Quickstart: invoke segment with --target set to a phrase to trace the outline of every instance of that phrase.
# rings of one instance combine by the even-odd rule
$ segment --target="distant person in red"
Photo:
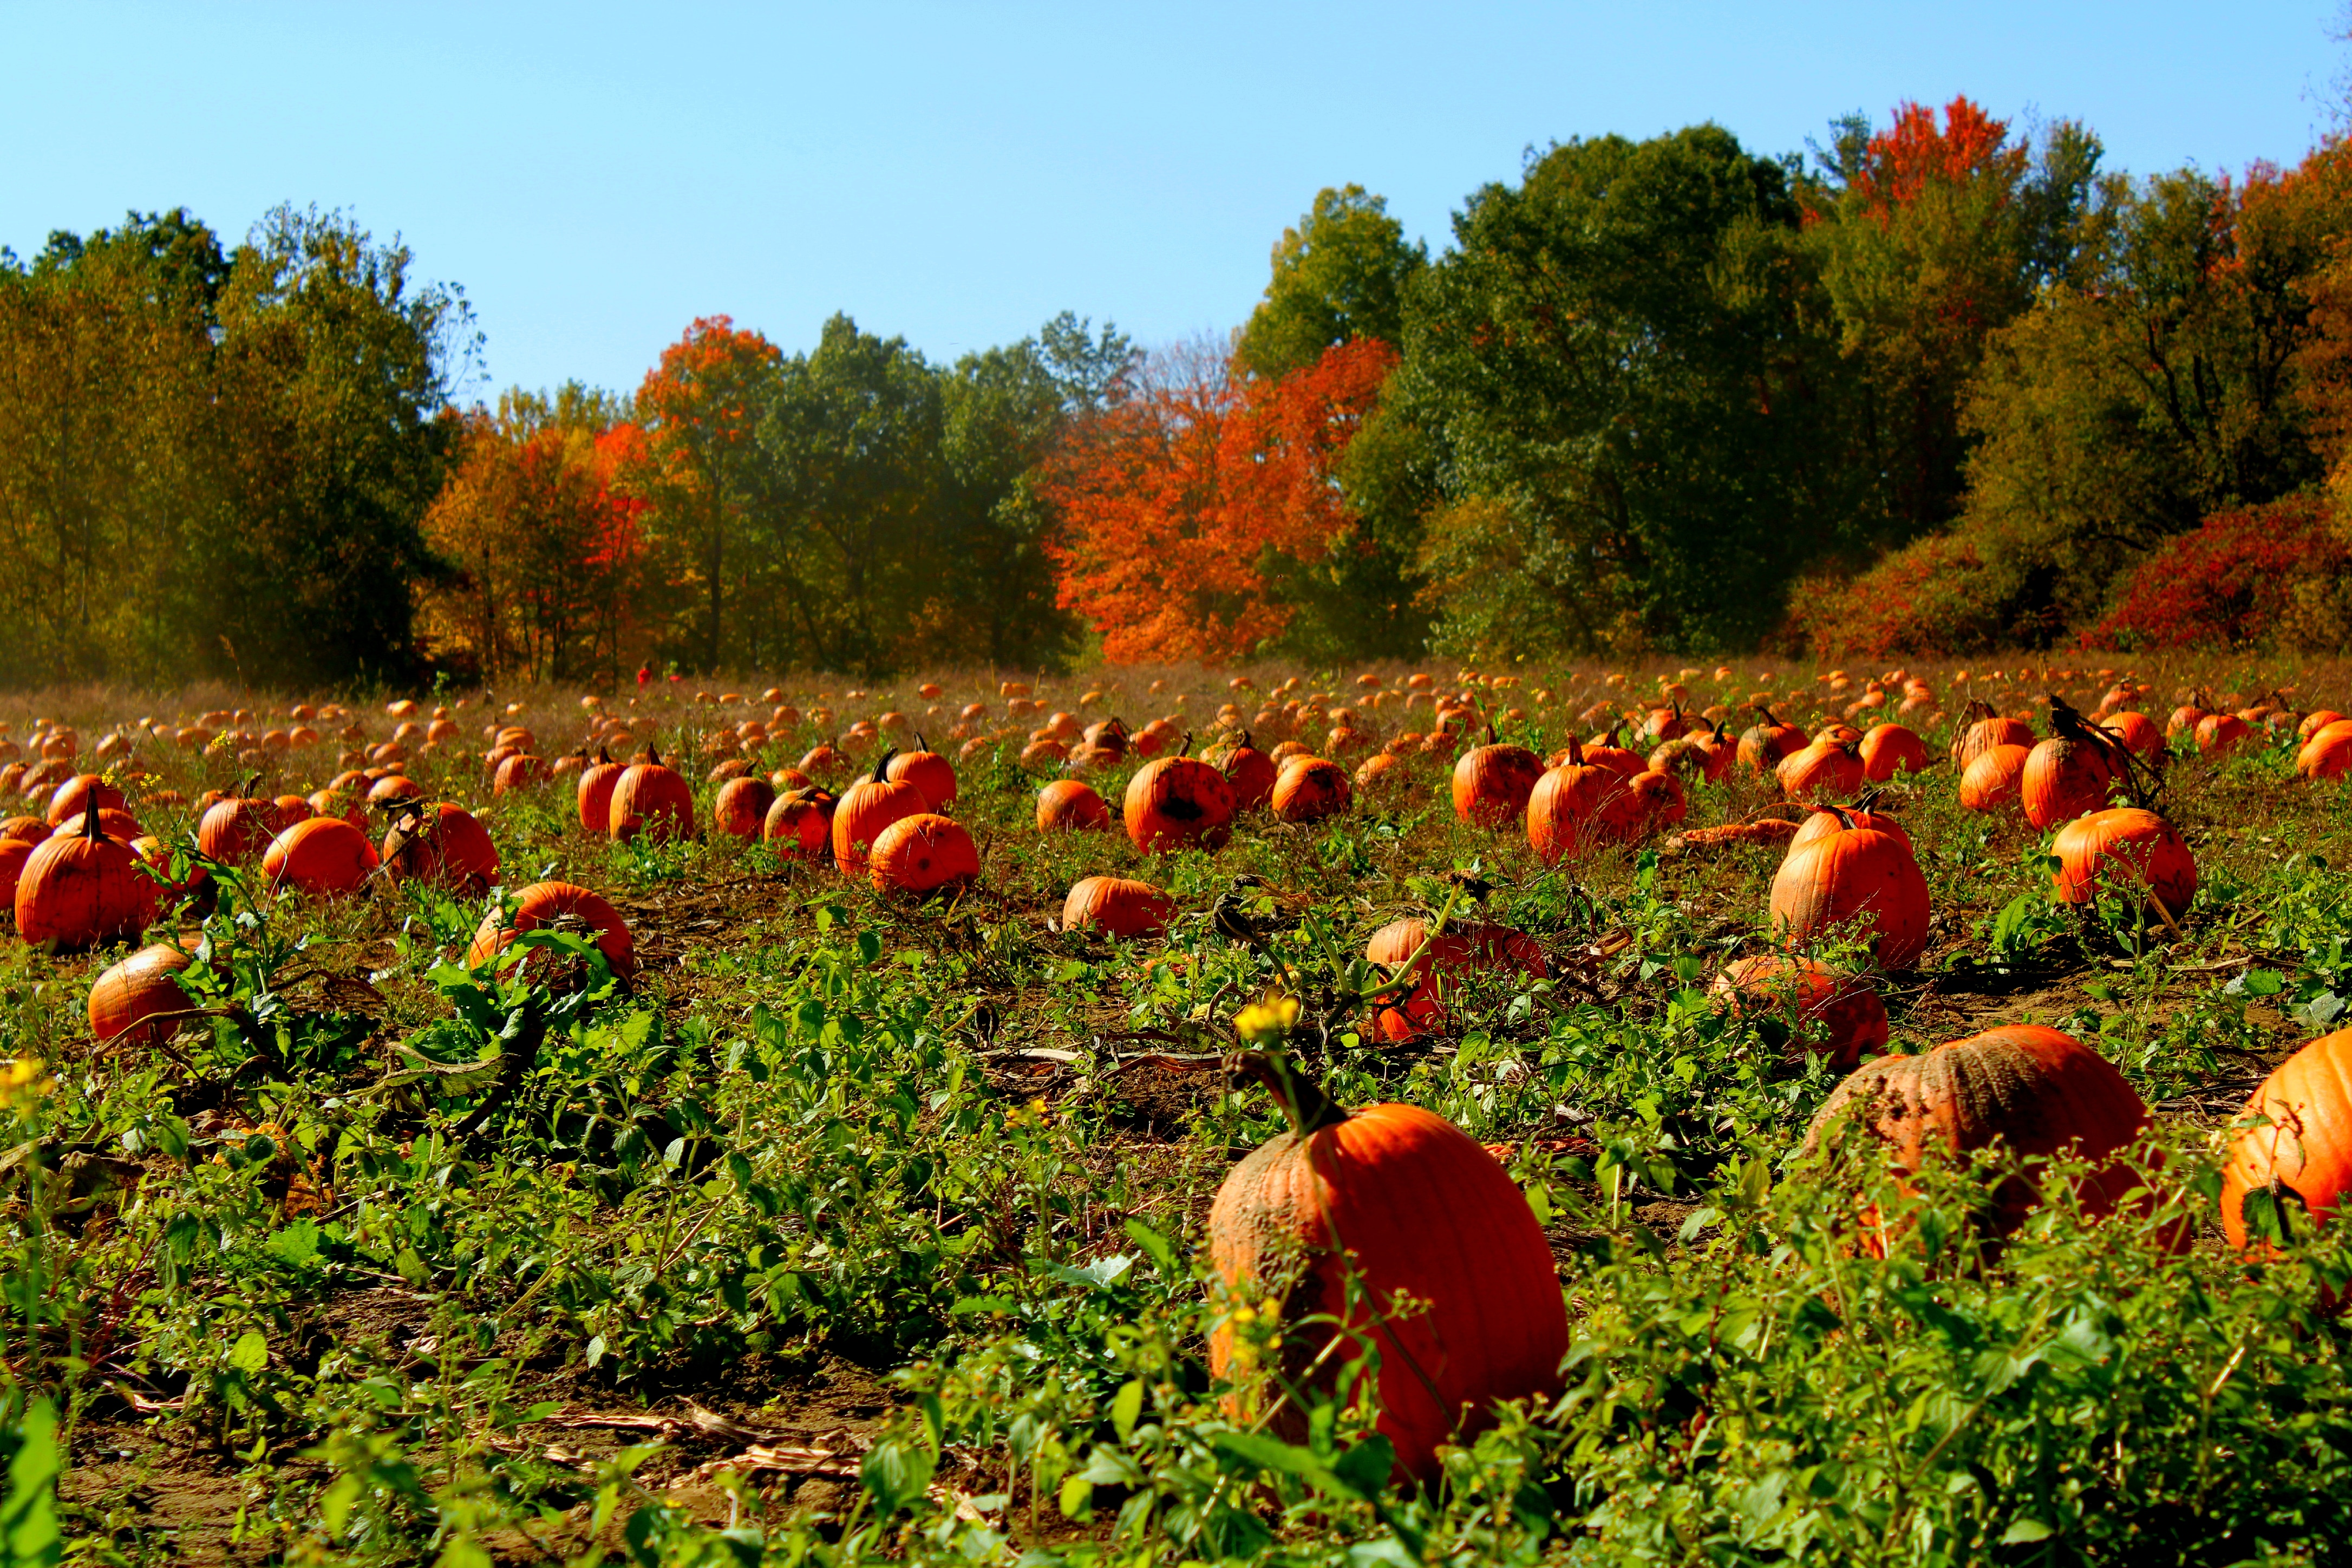
[[[652,676],[649,665],[642,665],[636,674],[636,681],[641,690],[647,685]]]

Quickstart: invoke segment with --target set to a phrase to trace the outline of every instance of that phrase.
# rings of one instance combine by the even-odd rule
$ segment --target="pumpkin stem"
[[[606,746],[600,742],[597,754],[597,765],[609,765],[612,762]]]
[[[1230,1084],[1237,1090],[1253,1079],[1268,1089],[1294,1131],[1303,1137],[1346,1121],[1350,1114],[1330,1099],[1319,1083],[1284,1057],[1244,1048],[1225,1058]]]
[[[649,765],[659,766],[664,765],[655,744],[650,739],[647,743],[647,754],[649,761]]]
[[[915,736],[918,752],[927,752],[930,750],[920,731],[916,731]]]
[[[878,784],[887,783],[887,771],[890,763],[898,754],[895,749],[886,746],[880,755],[870,776],[870,782]]]
[[[1193,733],[1188,731],[1183,733],[1174,755],[1181,758],[1188,755],[1192,750],[1193,740]]]
[[[1883,792],[1883,786],[1874,784],[1864,793],[1854,804],[1853,809],[1858,813],[1870,813]]]
[[[1567,751],[1568,765],[1574,766],[1584,766],[1582,747],[1577,737],[1570,733],[1568,738]]]
[[[86,800],[83,816],[83,837],[86,842],[97,843],[102,837],[100,825],[100,813],[96,799]]]

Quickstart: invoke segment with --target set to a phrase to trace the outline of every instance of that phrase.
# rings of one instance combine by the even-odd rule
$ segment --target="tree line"
[[[232,249],[184,211],[0,258],[0,528],[20,563],[0,681],[231,676],[263,685],[486,678],[613,679],[637,667],[857,671],[1285,655],[1310,659],[1789,647],[1830,658],[1958,652],[2079,637],[2125,647],[2213,636],[2340,643],[2352,629],[2345,452],[2352,429],[2352,154],[2331,140],[2294,167],[2132,177],[2107,169],[2095,134],[2066,121],[2025,134],[1964,100],[1839,121],[1807,155],[1759,155],[1718,126],[1557,143],[1468,198],[1433,258],[1360,187],[1327,189],[1275,247],[1265,294],[1236,333],[1150,351],[1066,313],[1020,342],[942,363],[837,315],[803,354],[719,316],[693,322],[630,395],[572,386],[457,407],[479,342],[461,291],[416,280],[411,255],[337,216],[280,210]]]

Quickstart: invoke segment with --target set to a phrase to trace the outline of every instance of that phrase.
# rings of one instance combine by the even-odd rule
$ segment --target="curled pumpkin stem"
[[[1253,1079],[1266,1088],[1294,1131],[1303,1137],[1346,1121],[1350,1114],[1333,1101],[1318,1082],[1283,1056],[1244,1048],[1229,1054],[1224,1061],[1230,1085],[1238,1090]]]

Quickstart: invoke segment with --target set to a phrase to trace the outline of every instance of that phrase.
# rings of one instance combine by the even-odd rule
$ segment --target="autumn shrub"
[[[2262,644],[2309,647],[2340,646],[2352,627],[2352,595],[2344,579],[2352,563],[2352,548],[2332,526],[2332,510],[2323,498],[2306,492],[2265,505],[2215,512],[2197,531],[2177,537],[2152,554],[2125,579],[2112,613],[2082,635],[2083,647],[2136,651],[2211,646],[2236,647]]]
[[[1990,648],[2047,642],[2053,631],[2045,613],[2032,608],[2022,582],[1987,560],[1974,541],[1958,533],[1929,536],[1888,555],[1874,567],[1855,577],[1815,576],[1797,584],[1780,640],[1792,655],[1809,654],[1818,658],[1877,660],[1899,655],[1916,658],[1969,655]]]

